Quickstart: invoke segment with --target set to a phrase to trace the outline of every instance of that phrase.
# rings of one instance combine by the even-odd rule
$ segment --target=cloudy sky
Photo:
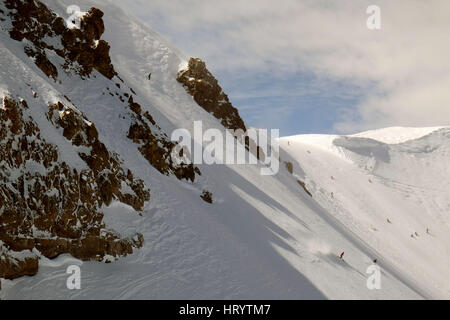
[[[352,133],[363,130],[391,126],[427,126],[450,125],[450,0],[444,0],[277,0],[120,0],[121,4],[136,15],[150,27],[169,39],[172,43],[190,56],[202,57],[205,61],[245,120],[251,126],[267,128],[280,128],[282,136],[300,133]],[[366,11],[369,5],[377,5],[381,10],[381,30],[368,30],[366,23],[370,15]]]

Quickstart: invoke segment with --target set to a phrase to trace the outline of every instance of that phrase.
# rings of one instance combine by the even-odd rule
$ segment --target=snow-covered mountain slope
[[[367,138],[376,140],[384,143],[391,144],[396,144],[420,138],[433,132],[439,129],[441,129],[444,127],[407,127],[409,128],[401,127],[390,127],[385,129],[372,130],[353,135],[355,137]]]
[[[201,107],[177,79],[181,70],[186,68],[188,59],[158,35],[110,1],[81,0],[76,2],[85,13],[95,6],[103,11],[104,31],[101,37],[110,47],[111,66],[91,64],[78,56],[65,67],[64,58],[71,57],[72,47],[64,51],[57,37],[45,37],[47,47],[30,56],[24,50],[31,40],[13,40],[5,30],[9,27],[5,21],[0,36],[0,94],[27,101],[28,108],[20,109],[37,124],[43,139],[57,148],[58,158],[79,171],[93,169],[79,154],[91,150],[85,146],[76,146],[72,135],[63,132],[65,122],[48,115],[50,105],[64,120],[66,115],[74,115],[83,131],[95,124],[98,138],[111,155],[116,154],[122,169],[133,173],[125,178],[141,179],[143,186],[150,188],[151,200],[143,199],[142,208],[130,205],[126,194],[132,194],[126,180],[114,194],[94,206],[103,216],[104,227],[121,239],[131,239],[139,233],[144,241],[133,252],[108,264],[75,259],[72,251],[49,258],[35,247],[32,251],[40,257],[37,275],[1,281],[0,297],[6,299],[41,298],[75,299],[87,298],[120,299],[177,299],[251,298],[294,299],[306,298],[387,299],[437,298],[449,297],[448,284],[429,282],[425,279],[446,275],[445,267],[432,262],[445,260],[445,235],[448,207],[444,192],[438,189],[445,186],[445,149],[449,142],[444,129],[425,138],[413,140],[404,145],[387,145],[369,139],[321,137],[304,142],[292,142],[280,152],[281,159],[292,164],[294,176],[283,165],[276,176],[261,176],[260,169],[264,165],[198,165],[199,172],[186,167],[180,172],[167,153],[168,136],[174,129],[183,128],[193,131],[194,121],[202,120],[204,130],[215,127],[225,133],[224,124],[235,122],[237,114],[224,121],[207,112],[205,106]],[[382,270],[380,290],[368,290],[366,270],[376,257]],[[81,266],[81,290],[68,290],[66,268],[73,264]],[[45,4],[65,20],[70,0],[45,0]],[[213,204],[203,201],[199,195],[205,190],[212,192]],[[380,233],[389,227],[383,224],[388,217],[394,230],[385,237]],[[106,56],[104,51],[96,52],[100,40],[94,40],[92,55]],[[427,201],[428,211],[420,216],[421,201]],[[429,176],[439,173],[441,179],[435,185]],[[314,196],[309,196],[298,181],[306,181],[306,187]],[[342,183],[342,188],[330,189],[333,183]],[[58,101],[71,110],[58,109]],[[419,237],[409,238],[411,233],[418,231]],[[43,58],[44,53],[58,73]],[[417,175],[417,182],[413,178],[407,167]],[[412,193],[423,196],[405,199]],[[370,185],[362,189],[362,179]],[[337,258],[345,250],[344,261]],[[408,216],[412,211],[414,219],[410,221]],[[359,180],[360,188],[352,189]],[[332,142],[337,138],[339,147]]]
[[[90,119],[83,110],[95,110],[94,114],[100,114],[105,125],[113,125],[122,142],[134,147],[133,152],[144,157],[150,165],[160,173],[191,181],[200,173],[193,165],[176,164],[170,153],[174,145],[146,110],[142,110],[132,89],[126,86],[111,63],[108,43],[101,38],[104,31],[103,12],[94,8],[84,14],[80,28],[67,29],[63,18],[55,14],[39,1],[5,1],[0,2],[0,22],[2,46],[1,118],[0,165],[1,192],[0,239],[12,254],[2,253],[1,277],[9,278],[36,273],[38,255],[53,258],[65,252],[82,259],[111,261],[111,257],[129,254],[134,248],[142,246],[142,236],[137,233],[124,238],[104,223],[102,208],[116,201],[133,208],[132,212],[142,211],[150,196],[147,186],[125,164],[119,152],[113,151],[105,139],[103,126],[96,127],[97,118]],[[16,261],[19,252],[37,250],[33,260]],[[80,92],[75,91],[86,86],[90,88]],[[114,117],[114,125],[107,116]]]
[[[320,135],[304,135],[282,138],[281,143],[287,152],[301,164],[306,176],[306,184],[314,199],[352,232],[375,250],[381,261],[388,260],[403,274],[415,279],[424,289],[435,297],[449,297],[450,285],[445,279],[449,279],[450,238],[450,128],[390,128],[371,131],[347,137]]]

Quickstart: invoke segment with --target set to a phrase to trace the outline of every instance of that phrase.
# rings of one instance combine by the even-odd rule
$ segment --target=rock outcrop
[[[238,111],[230,102],[228,96],[224,93],[217,80],[207,68],[205,62],[198,58],[190,58],[187,69],[180,70],[177,77],[177,81],[183,85],[187,92],[191,95],[198,105],[218,119],[224,127],[234,132],[234,136],[242,141],[248,150],[261,160],[265,160],[265,156],[263,150],[258,146],[256,142],[245,136],[247,129],[243,120],[240,116]]]
[[[120,201],[131,206],[136,210],[141,210],[145,201],[149,200],[150,193],[141,180],[134,178],[131,171],[123,169],[118,156],[108,151],[105,146],[99,139],[96,127],[76,111],[60,103],[50,106],[48,116],[51,123],[61,130],[61,134],[76,147],[80,147],[79,157],[86,163],[86,168],[79,171],[60,159],[60,152],[57,146],[46,142],[41,136],[40,129],[32,118],[26,101],[6,96],[2,100],[0,111],[0,240],[3,244],[2,263],[0,273],[11,278],[36,272],[34,259],[31,255],[21,262],[15,262],[14,258],[20,252],[36,249],[43,255],[49,258],[54,258],[63,253],[68,253],[82,260],[102,260],[107,255],[115,257],[132,253],[133,249],[142,247],[143,239],[139,234],[123,239],[115,232],[106,228],[100,207],[110,204],[112,200]]]
[[[2,241],[0,241],[0,278],[10,279],[14,279],[20,276],[27,275],[33,275],[37,273],[38,269],[38,257],[30,251],[28,250],[20,252],[14,252],[6,248]]]
[[[177,79],[185,88],[188,93],[193,97],[197,104],[220,120],[223,126],[234,131],[240,129],[246,132],[246,127],[244,122],[240,116],[238,111],[230,102],[227,95],[223,91],[215,77],[207,70],[205,62],[198,58],[190,58],[187,69],[179,71]]]
[[[307,189],[306,184],[305,182],[295,177],[297,176],[294,173],[294,168],[293,163],[289,161],[286,161],[284,162],[286,170],[295,178],[297,182],[307,194],[311,197],[313,197],[312,196],[311,192]]]
[[[201,175],[200,170],[192,164],[187,164],[183,163],[177,164],[172,157],[172,151],[175,148],[176,144],[168,139],[167,135],[163,134],[157,135],[152,131],[151,126],[156,127],[159,131],[159,128],[156,123],[148,112],[142,112],[142,107],[134,101],[132,96],[130,96],[128,101],[130,110],[133,112],[133,121],[128,133],[128,138],[140,145],[139,150],[144,157],[148,160],[150,164],[163,174],[168,175],[173,174],[179,179],[185,179],[194,182],[196,175]]]
[[[104,224],[102,208],[116,201],[129,205],[136,211],[141,211],[145,203],[150,200],[150,192],[141,179],[135,178],[132,172],[124,167],[118,155],[110,151],[100,138],[96,126],[71,103],[70,97],[64,95],[65,101],[42,106],[48,122],[39,125],[53,126],[71,147],[71,152],[80,158],[74,162],[86,164],[82,169],[62,160],[60,145],[50,143],[44,139],[27,102],[13,93],[0,97],[0,278],[11,279],[25,275],[35,274],[38,268],[39,254],[52,259],[65,252],[83,260],[110,261],[111,257],[125,256],[143,245],[144,238],[139,234],[124,238]],[[195,166],[177,162],[171,157],[175,145],[155,122],[150,114],[135,101],[136,92],[129,87],[130,93],[125,90],[126,85],[115,70],[109,55],[109,44],[100,38],[104,32],[103,12],[93,7],[81,17],[80,28],[68,28],[63,18],[57,15],[38,0],[0,0],[0,32],[4,32],[12,39],[23,43],[24,52],[44,74],[64,86],[65,79],[58,74],[60,70],[79,77],[80,83],[89,77],[95,77],[94,70],[113,82],[111,87],[118,87],[114,93],[107,87],[110,95],[118,98],[130,115],[129,140],[139,145],[138,149],[151,165],[163,174],[192,181],[201,173]],[[37,99],[42,93],[34,92],[33,96]],[[111,110],[120,114],[121,110]]]
[[[206,202],[210,204],[214,203],[213,202],[212,193],[206,190],[204,190],[201,195],[200,197]]]
[[[81,28],[67,28],[64,19],[58,16],[50,10],[40,1],[14,0],[3,0],[7,12],[0,11],[0,16],[3,21],[7,18],[11,19],[12,25],[9,32],[11,38],[18,41],[28,40],[24,49],[26,54],[33,59],[36,65],[48,76],[56,80],[58,76],[58,67],[55,59],[49,60],[48,51],[53,52],[65,61],[60,67],[66,70],[72,70],[84,77],[89,77],[94,69],[111,80],[116,74],[109,55],[110,48],[108,43],[100,38],[104,31],[103,12],[96,8],[90,9],[81,19]]]
[[[94,175],[99,186],[99,203],[109,205],[114,198],[133,207],[137,211],[142,210],[145,201],[150,200],[150,194],[140,179],[134,179],[132,172],[129,169],[126,173],[121,166],[118,154],[111,154],[103,143],[99,139],[98,132],[94,124],[88,120],[76,110],[64,105],[59,102],[49,107],[48,118],[56,127],[63,129],[62,133],[65,138],[71,141],[74,146],[78,147],[83,146],[85,151],[79,153],[79,155],[86,163]],[[127,189],[132,190],[134,195],[127,193],[125,194],[120,191],[124,183]]]

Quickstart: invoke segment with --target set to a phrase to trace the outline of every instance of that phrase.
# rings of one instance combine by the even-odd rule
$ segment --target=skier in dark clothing
[[[344,254],[344,250],[339,256],[340,259],[343,259]]]

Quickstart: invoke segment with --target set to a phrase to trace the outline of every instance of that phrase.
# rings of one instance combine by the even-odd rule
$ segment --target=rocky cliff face
[[[198,58],[190,58],[187,69],[180,71],[177,79],[185,88],[188,93],[193,97],[197,104],[220,120],[223,126],[234,131],[240,129],[246,132],[246,127],[236,108],[232,105],[215,78],[207,69],[205,62]]]
[[[94,69],[98,70],[101,74],[110,79],[116,75],[109,56],[109,44],[105,41],[100,39],[104,31],[104,26],[102,18],[103,12],[95,8],[90,9],[81,20],[81,28],[67,28],[63,18],[59,17],[39,1],[30,1],[4,0],[6,11],[0,12],[5,20],[11,20],[12,27],[9,32],[11,38],[18,41],[26,41],[25,51],[27,55],[33,58],[37,66],[48,76],[56,80],[58,76],[58,69],[54,62],[50,61],[49,52],[55,53],[64,61],[62,65],[65,70],[74,70],[83,77],[89,76]]]
[[[141,105],[133,101],[133,96],[130,96],[128,100],[130,110],[133,112],[133,122],[129,129],[128,136],[134,143],[138,144],[140,153],[148,160],[150,164],[163,174],[168,175],[173,174],[179,179],[185,179],[194,182],[196,175],[201,175],[200,170],[191,164],[176,164],[171,153],[176,144],[168,140],[167,134],[159,135],[159,136],[152,133],[151,126],[154,126],[159,129],[159,127],[148,112],[143,113]]]
[[[112,102],[117,110],[108,110],[125,123],[126,132],[123,137],[161,174],[193,182],[202,174],[193,164],[179,163],[172,153],[176,145],[161,128],[151,115],[147,106],[141,105],[139,95],[123,81],[111,61],[109,44],[101,38],[105,30],[102,11],[93,7],[81,17],[80,28],[68,28],[64,19],[37,0],[0,0],[0,32],[19,44],[21,59],[28,65],[38,68],[32,72],[49,79],[48,84],[58,92],[58,98],[42,99],[46,92],[35,92],[24,78],[11,88],[8,84],[0,95],[0,278],[12,279],[37,273],[40,257],[54,258],[65,253],[83,260],[110,261],[120,256],[125,256],[143,245],[144,239],[139,233],[125,238],[105,224],[103,209],[118,201],[140,212],[150,199],[150,190],[139,177],[124,166],[120,155],[109,149],[102,140],[95,123],[79,110],[97,107],[92,105],[80,107],[72,103],[72,86],[83,87],[88,80],[95,83],[99,91],[96,95],[105,106]],[[204,61],[191,58],[188,69],[180,72],[177,79],[193,97],[199,106],[211,113],[228,129],[246,131],[246,126],[213,75],[207,70]],[[45,137],[43,126],[50,126],[64,143],[49,142]],[[68,146],[78,159],[74,162],[83,164],[82,168],[61,157]],[[201,186],[203,191],[199,196],[207,203],[213,203],[213,194]],[[245,137],[247,148],[255,144]],[[36,110],[42,110],[42,117],[36,118]],[[32,90],[33,94],[24,96],[24,90]],[[23,85],[28,87],[19,89]]]
[[[218,119],[225,128],[236,131],[235,137],[242,140],[248,150],[256,156],[259,160],[264,160],[265,156],[258,144],[247,136],[243,138],[243,133],[247,131],[245,124],[238,111],[230,102],[228,96],[224,93],[217,80],[206,67],[206,63],[198,58],[190,58],[187,69],[179,71],[177,79],[184,87],[189,94],[193,97],[197,104]]]
[[[109,150],[101,140],[95,124],[91,121],[72,104],[69,92],[59,101],[46,106],[40,97],[41,92],[34,92],[34,108],[37,103],[44,112],[47,123],[38,125],[28,102],[13,88],[8,88],[7,93],[0,96],[0,278],[10,279],[37,273],[40,254],[51,259],[66,252],[82,260],[110,261],[114,258],[132,253],[134,248],[140,248],[144,240],[140,233],[124,238],[105,224],[102,209],[116,200],[128,205],[139,213],[150,198],[150,190],[141,179],[135,177],[131,171],[124,167],[119,155]],[[121,102],[129,120],[128,141],[137,145],[140,153],[162,174],[175,176],[179,179],[193,181],[200,172],[194,165],[178,164],[172,158],[171,151],[175,145],[136,100],[136,94],[132,88],[127,88],[113,66],[109,54],[109,44],[100,38],[105,29],[100,9],[92,8],[81,18],[81,28],[67,28],[64,20],[39,1],[16,0],[1,0],[0,5],[0,32],[5,32],[10,38],[23,44],[24,52],[44,74],[62,87],[67,76],[73,81],[84,81],[89,78],[104,77],[112,83],[99,96],[108,94]],[[61,159],[61,145],[48,142],[41,134],[42,125],[54,127],[77,155],[84,165],[83,170]]]
[[[3,249],[1,276],[12,278],[36,271],[35,264],[36,257],[30,254],[35,249],[48,258],[53,258],[63,253],[68,253],[83,260],[102,260],[106,255],[115,256],[130,254],[133,247],[140,247],[144,239],[138,234],[128,239],[123,239],[112,231],[106,230],[100,208],[115,199],[131,206],[137,210],[141,210],[144,204],[150,197],[149,191],[140,179],[135,179],[130,171],[122,168],[118,156],[108,151],[98,138],[95,126],[73,110],[59,103],[49,108],[48,116],[51,122],[61,130],[61,134],[77,147],[84,146],[78,156],[85,161],[87,168],[81,171],[60,160],[58,147],[45,141],[40,134],[40,129],[29,114],[26,100],[17,101],[10,97],[4,97],[0,113],[0,207],[0,240],[10,251]],[[24,251],[29,253],[22,266],[17,267],[14,256]]]
[[[127,93],[121,85],[122,80],[114,69],[109,54],[110,47],[108,43],[100,38],[105,30],[102,18],[104,13],[96,8],[92,8],[81,18],[80,29],[74,28],[67,28],[63,19],[55,14],[42,3],[38,1],[20,1],[4,0],[5,10],[0,11],[3,21],[10,20],[12,26],[8,31],[11,38],[26,43],[24,49],[26,54],[31,57],[44,74],[56,81],[58,77],[58,69],[62,69],[68,72],[78,74],[83,78],[91,76],[93,69],[109,79],[115,78],[116,92],[110,94],[115,95],[129,108],[133,115],[133,122],[130,126],[128,137],[136,143],[140,145],[139,150],[149,163],[164,174],[174,174],[180,179],[194,180],[196,174],[200,174],[199,170],[191,165],[177,165],[171,158],[171,151],[174,145],[164,133],[160,138],[156,131],[161,131],[148,112],[141,114],[142,107],[133,99],[134,89]],[[49,52],[54,53],[64,60],[52,58]],[[58,65],[58,60],[64,61]],[[153,126],[157,130],[152,130]]]

